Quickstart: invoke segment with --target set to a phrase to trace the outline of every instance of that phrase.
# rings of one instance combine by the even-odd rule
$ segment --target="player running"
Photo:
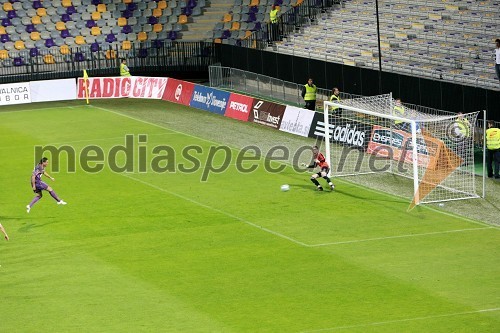
[[[323,191],[322,187],[316,178],[320,177],[324,178],[327,182],[332,191],[336,188],[328,176],[330,168],[323,154],[319,150],[318,146],[312,146],[313,156],[313,162],[309,165],[302,163],[303,166],[307,166],[307,168],[311,168],[320,167],[321,169],[320,171],[312,175],[310,179],[317,187],[317,191]]]
[[[32,188],[36,195],[30,203],[30,204],[26,206],[27,212],[28,214],[32,206],[38,201],[42,198],[42,190],[48,191],[52,197],[56,200],[58,205],[66,205],[67,203],[60,199],[50,186],[41,180],[42,174],[54,181],[55,179],[48,174],[45,170],[45,168],[48,164],[48,158],[43,157],[37,165],[36,165],[31,177],[31,184]]]

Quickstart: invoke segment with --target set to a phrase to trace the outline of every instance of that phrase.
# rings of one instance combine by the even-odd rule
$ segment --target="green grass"
[[[34,145],[69,144],[79,153],[87,145],[99,145],[107,153],[113,145],[123,145],[125,134],[148,134],[147,152],[157,145],[170,145],[178,153],[188,145],[200,145],[206,153],[212,146],[227,144],[235,148],[244,144],[269,145],[270,137],[279,136],[280,144],[293,145],[296,137],[160,101],[115,100],[94,102],[90,108],[77,103],[42,104],[25,107],[39,110],[0,113],[1,167],[0,221],[9,233],[12,241],[0,243],[0,331],[25,332],[432,332],[498,332],[500,328],[500,261],[500,230],[488,224],[423,207],[407,212],[408,201],[337,179],[335,192],[315,192],[307,174],[295,172],[290,166],[277,175],[265,172],[262,159],[255,173],[239,174],[234,163],[225,173],[211,174],[207,182],[199,182],[204,169],[191,174],[145,172],[113,173],[107,168],[96,174],[85,173],[78,167],[74,174],[63,168],[54,175],[56,182],[47,181],[69,205],[59,207],[48,194],[27,214],[23,208],[33,197],[28,183],[33,164]],[[290,192],[280,192],[280,184],[291,185]],[[207,131],[211,123],[220,130]],[[176,163],[187,162],[178,154]],[[232,148],[233,160],[240,151]]]

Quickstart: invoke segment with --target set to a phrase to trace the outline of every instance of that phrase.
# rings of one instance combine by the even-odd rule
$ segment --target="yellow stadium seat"
[[[123,3],[127,4],[132,3],[132,0],[123,0]]]
[[[222,43],[222,40],[220,38],[216,38],[214,41],[214,43]]]
[[[179,24],[183,24],[187,23],[188,19],[186,15],[181,14],[180,16],[179,14],[178,22]]]
[[[116,52],[113,50],[107,50],[106,53],[105,57],[109,60],[110,59],[116,59]]]
[[[303,0],[297,0],[296,4],[293,6],[298,6],[302,4],[303,2]]]
[[[21,40],[19,40],[15,42],[14,46],[17,50],[21,50],[25,49],[25,45],[23,41]]]
[[[31,20],[31,23],[37,25],[37,24],[41,24],[41,20],[40,16],[33,16]]]
[[[91,17],[92,19],[92,20],[96,21],[101,19],[101,13],[96,11],[97,12],[93,12]]]
[[[98,4],[97,9],[97,10],[99,13],[103,13],[107,11],[106,5],[104,4]]]
[[[155,8],[152,13],[154,17],[161,17],[162,15],[162,10],[157,8]]]
[[[223,21],[227,23],[227,22],[231,22],[232,20],[232,15],[228,13],[227,12],[224,16],[224,17]]]
[[[64,22],[60,21],[56,23],[56,30],[60,31],[65,30],[66,30],[66,27]]]
[[[68,7],[72,6],[72,4],[71,0],[62,0],[62,6],[67,8]]]
[[[153,31],[157,33],[163,31],[163,25],[158,23],[159,24],[154,24],[153,27]]]
[[[40,40],[41,38],[40,33],[36,31],[32,32],[31,31],[30,36],[31,40],[36,41]]]
[[[160,1],[159,1],[157,5],[157,9],[163,10],[163,9],[167,8],[167,2],[163,0],[162,0]]]
[[[141,42],[145,41],[147,40],[147,36],[146,32],[139,32],[137,36],[137,40]]]
[[[123,41],[122,44],[122,50],[130,50],[131,48],[131,42],[129,41]]]
[[[239,30],[240,28],[240,22],[233,22],[230,30]]]
[[[91,29],[91,33],[94,37],[95,36],[101,35],[101,29],[98,27],[92,27]]]
[[[0,59],[4,60],[9,58],[9,55],[7,50],[0,50]]]
[[[3,5],[3,9],[5,12],[12,11],[13,9],[13,7],[11,3],[9,2],[5,2]]]
[[[258,6],[259,4],[259,0],[251,0],[250,6],[252,7],[254,6]]]
[[[62,45],[60,48],[60,53],[64,55],[66,55],[70,54],[70,50],[68,46],[66,45]]]
[[[247,38],[251,36],[252,32],[253,31],[247,30],[245,33],[244,39],[245,38]]]
[[[46,64],[54,64],[55,62],[54,58],[52,54],[48,54],[44,56],[43,59]]]
[[[87,44],[86,43],[85,38],[82,36],[76,36],[75,39],[75,43],[79,45]]]
[[[4,27],[0,25],[0,35],[5,34],[6,34],[6,30],[5,27]]]
[[[126,25],[127,25],[127,19],[123,17],[119,17],[117,23],[118,21],[118,26],[122,27]]]
[[[41,16],[46,16],[47,14],[46,9],[42,7],[43,8],[38,8],[37,11],[36,10],[38,16],[43,17]]]

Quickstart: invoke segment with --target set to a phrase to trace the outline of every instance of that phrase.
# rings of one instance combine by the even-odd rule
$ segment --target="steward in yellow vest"
[[[120,76],[131,76],[128,66],[126,64],[126,60],[124,59],[122,59],[122,61],[120,65]]]
[[[302,96],[305,102],[305,108],[310,110],[315,111],[316,103],[316,94],[317,88],[314,84],[312,78],[309,78],[307,84],[303,86],[302,92]]]
[[[487,159],[487,167],[488,177],[492,179],[493,175],[495,179],[500,179],[499,168],[500,170],[500,129],[496,127],[494,122],[490,120],[488,123],[488,128],[486,131],[486,137]]]

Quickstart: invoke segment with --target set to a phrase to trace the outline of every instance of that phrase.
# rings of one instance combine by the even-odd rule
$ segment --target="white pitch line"
[[[279,237],[285,239],[294,243],[305,247],[309,247],[309,245],[282,234],[279,233],[251,222],[247,220],[232,214],[211,206],[202,203],[174,192],[167,190],[163,188],[142,180],[138,179],[126,174],[119,174],[125,177],[133,180],[148,186],[160,191],[164,192],[179,198],[200,206],[227,216],[234,219],[261,230]]]
[[[317,244],[309,245],[309,247],[317,247],[335,245],[357,243],[373,241],[382,240],[393,239],[404,238],[424,236],[451,233],[456,233],[461,232],[481,230],[490,229],[498,229],[490,226],[490,227],[471,228],[451,230],[435,232],[412,234],[401,235],[381,237],[364,239],[353,240],[336,242]]]
[[[14,111],[0,111],[0,115],[5,114],[15,113],[28,112],[39,111],[43,110],[62,109],[71,109],[78,108],[78,106],[62,106],[58,107],[52,107],[33,109],[26,109]]]
[[[473,314],[492,312],[500,311],[500,308],[492,308],[488,309],[485,309],[474,311],[461,312],[429,316],[419,317],[401,319],[385,321],[354,325],[333,327],[313,330],[302,331],[302,333],[310,333],[331,331],[358,328],[377,326],[389,324],[407,322],[414,321],[431,319],[457,316]]]

